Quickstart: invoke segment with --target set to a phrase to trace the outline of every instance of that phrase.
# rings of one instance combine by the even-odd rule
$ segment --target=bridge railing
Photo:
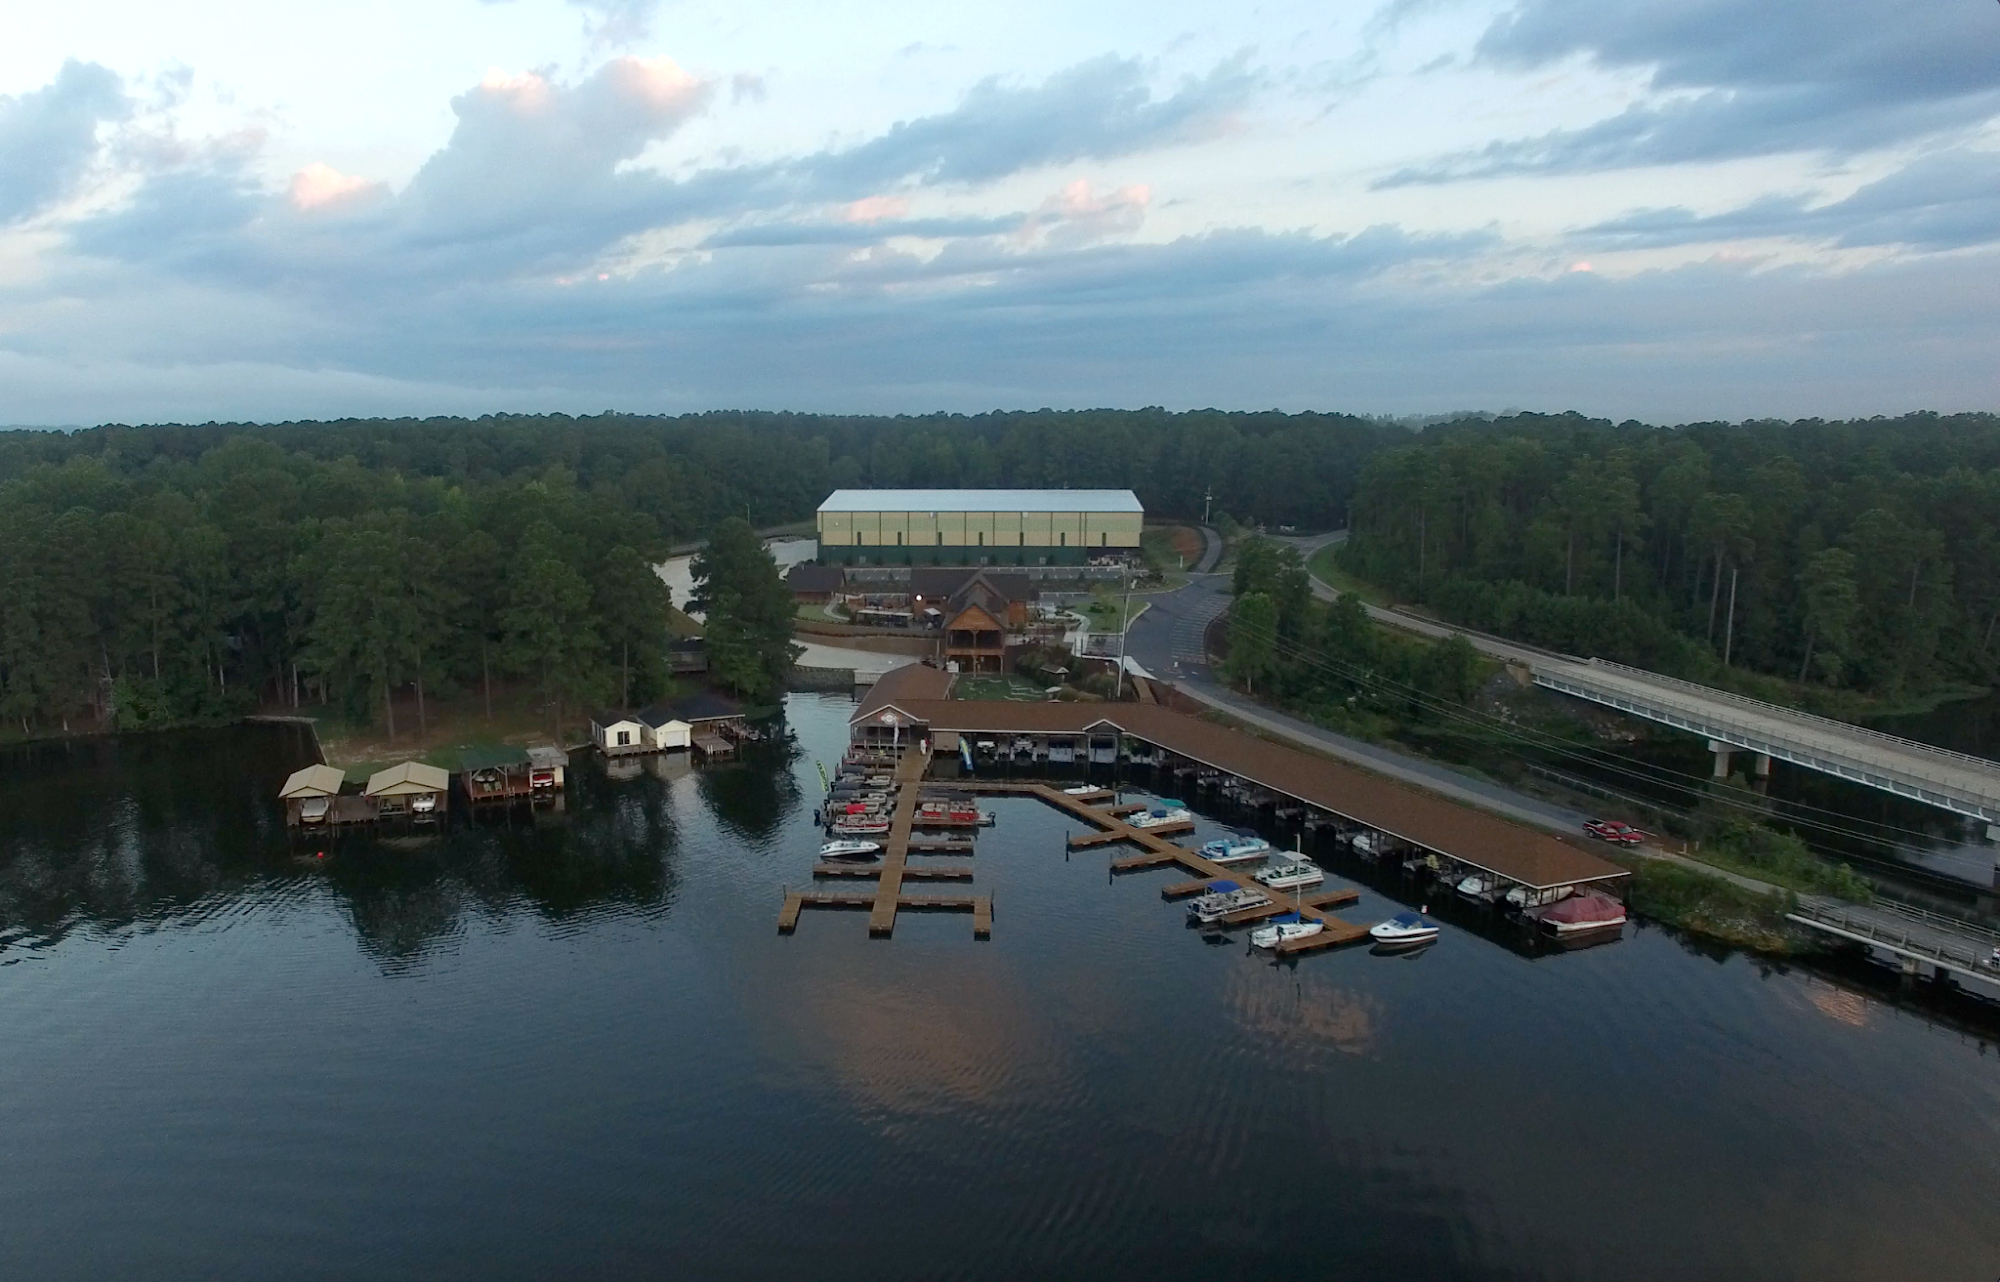
[[[2000,762],[1933,746],[1841,721],[1617,663],[1594,657],[1586,661],[1587,666],[1625,674],[1648,683],[1671,687],[1708,699],[1738,706],[1786,720],[1801,721],[1846,736],[1854,736],[1885,744],[1912,755],[1961,764],[1993,777],[2000,784]]]

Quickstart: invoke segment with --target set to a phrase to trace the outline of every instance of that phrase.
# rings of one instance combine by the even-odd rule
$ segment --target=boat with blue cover
[[[1215,864],[1226,866],[1256,862],[1266,858],[1273,849],[1271,843],[1259,837],[1236,836],[1214,840],[1203,845],[1199,852],[1202,857]]]

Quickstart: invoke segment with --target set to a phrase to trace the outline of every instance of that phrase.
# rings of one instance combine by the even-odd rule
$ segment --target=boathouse
[[[951,699],[952,675],[920,663],[893,670],[878,680],[850,718],[851,739],[856,750],[893,751],[948,737],[1028,747],[1028,760],[1061,764],[1114,759],[1127,740],[1169,760],[1176,759],[1231,776],[1310,812],[1339,818],[1531,890],[1620,883],[1628,871],[1564,839],[1297,749],[1245,734],[1155,703],[1026,703]]]
[[[507,745],[466,749],[461,755],[457,775],[469,801],[474,807],[527,799],[532,795],[532,765],[526,749]]]
[[[333,807],[333,799],[337,798],[345,781],[344,771],[328,765],[319,764],[305,767],[292,773],[286,780],[279,794],[285,805],[285,816],[287,825],[313,824],[327,822]]]
[[[448,805],[449,775],[444,769],[418,762],[406,761],[377,772],[371,776],[363,790],[363,796],[374,800],[379,818],[406,817],[418,821],[444,818]]]
[[[648,727],[638,713],[605,710],[593,713],[591,723],[592,739],[598,750],[608,756],[647,752],[655,749],[648,742]]]
[[[530,745],[527,750],[530,768],[530,788],[538,794],[564,790],[566,782],[566,770],[569,755],[559,747],[552,744]]]

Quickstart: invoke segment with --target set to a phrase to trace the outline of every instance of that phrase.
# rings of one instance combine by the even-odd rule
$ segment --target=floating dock
[[[965,838],[911,838],[919,802],[920,783],[929,759],[926,753],[911,750],[895,763],[893,781],[897,788],[897,800],[879,863],[819,863],[812,871],[819,877],[877,881],[874,889],[787,891],[777,925],[781,933],[793,933],[805,907],[868,909],[870,936],[885,937],[892,935],[898,911],[970,911],[973,916],[974,937],[990,939],[992,920],[991,895],[907,895],[901,892],[904,880],[969,880],[973,875],[970,866],[933,865],[911,868],[907,861],[912,850],[942,853],[970,853],[971,841]]]

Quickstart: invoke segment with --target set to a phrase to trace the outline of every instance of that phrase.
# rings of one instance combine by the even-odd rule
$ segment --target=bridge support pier
[[[1765,753],[1756,753],[1754,763],[1754,772],[1757,778],[1768,780],[1772,773],[1773,764],[1772,757]]]
[[[1719,780],[1723,780],[1729,778],[1731,758],[1735,748],[1731,745],[1715,740],[1710,740],[1708,746],[1714,757],[1712,777]]]

